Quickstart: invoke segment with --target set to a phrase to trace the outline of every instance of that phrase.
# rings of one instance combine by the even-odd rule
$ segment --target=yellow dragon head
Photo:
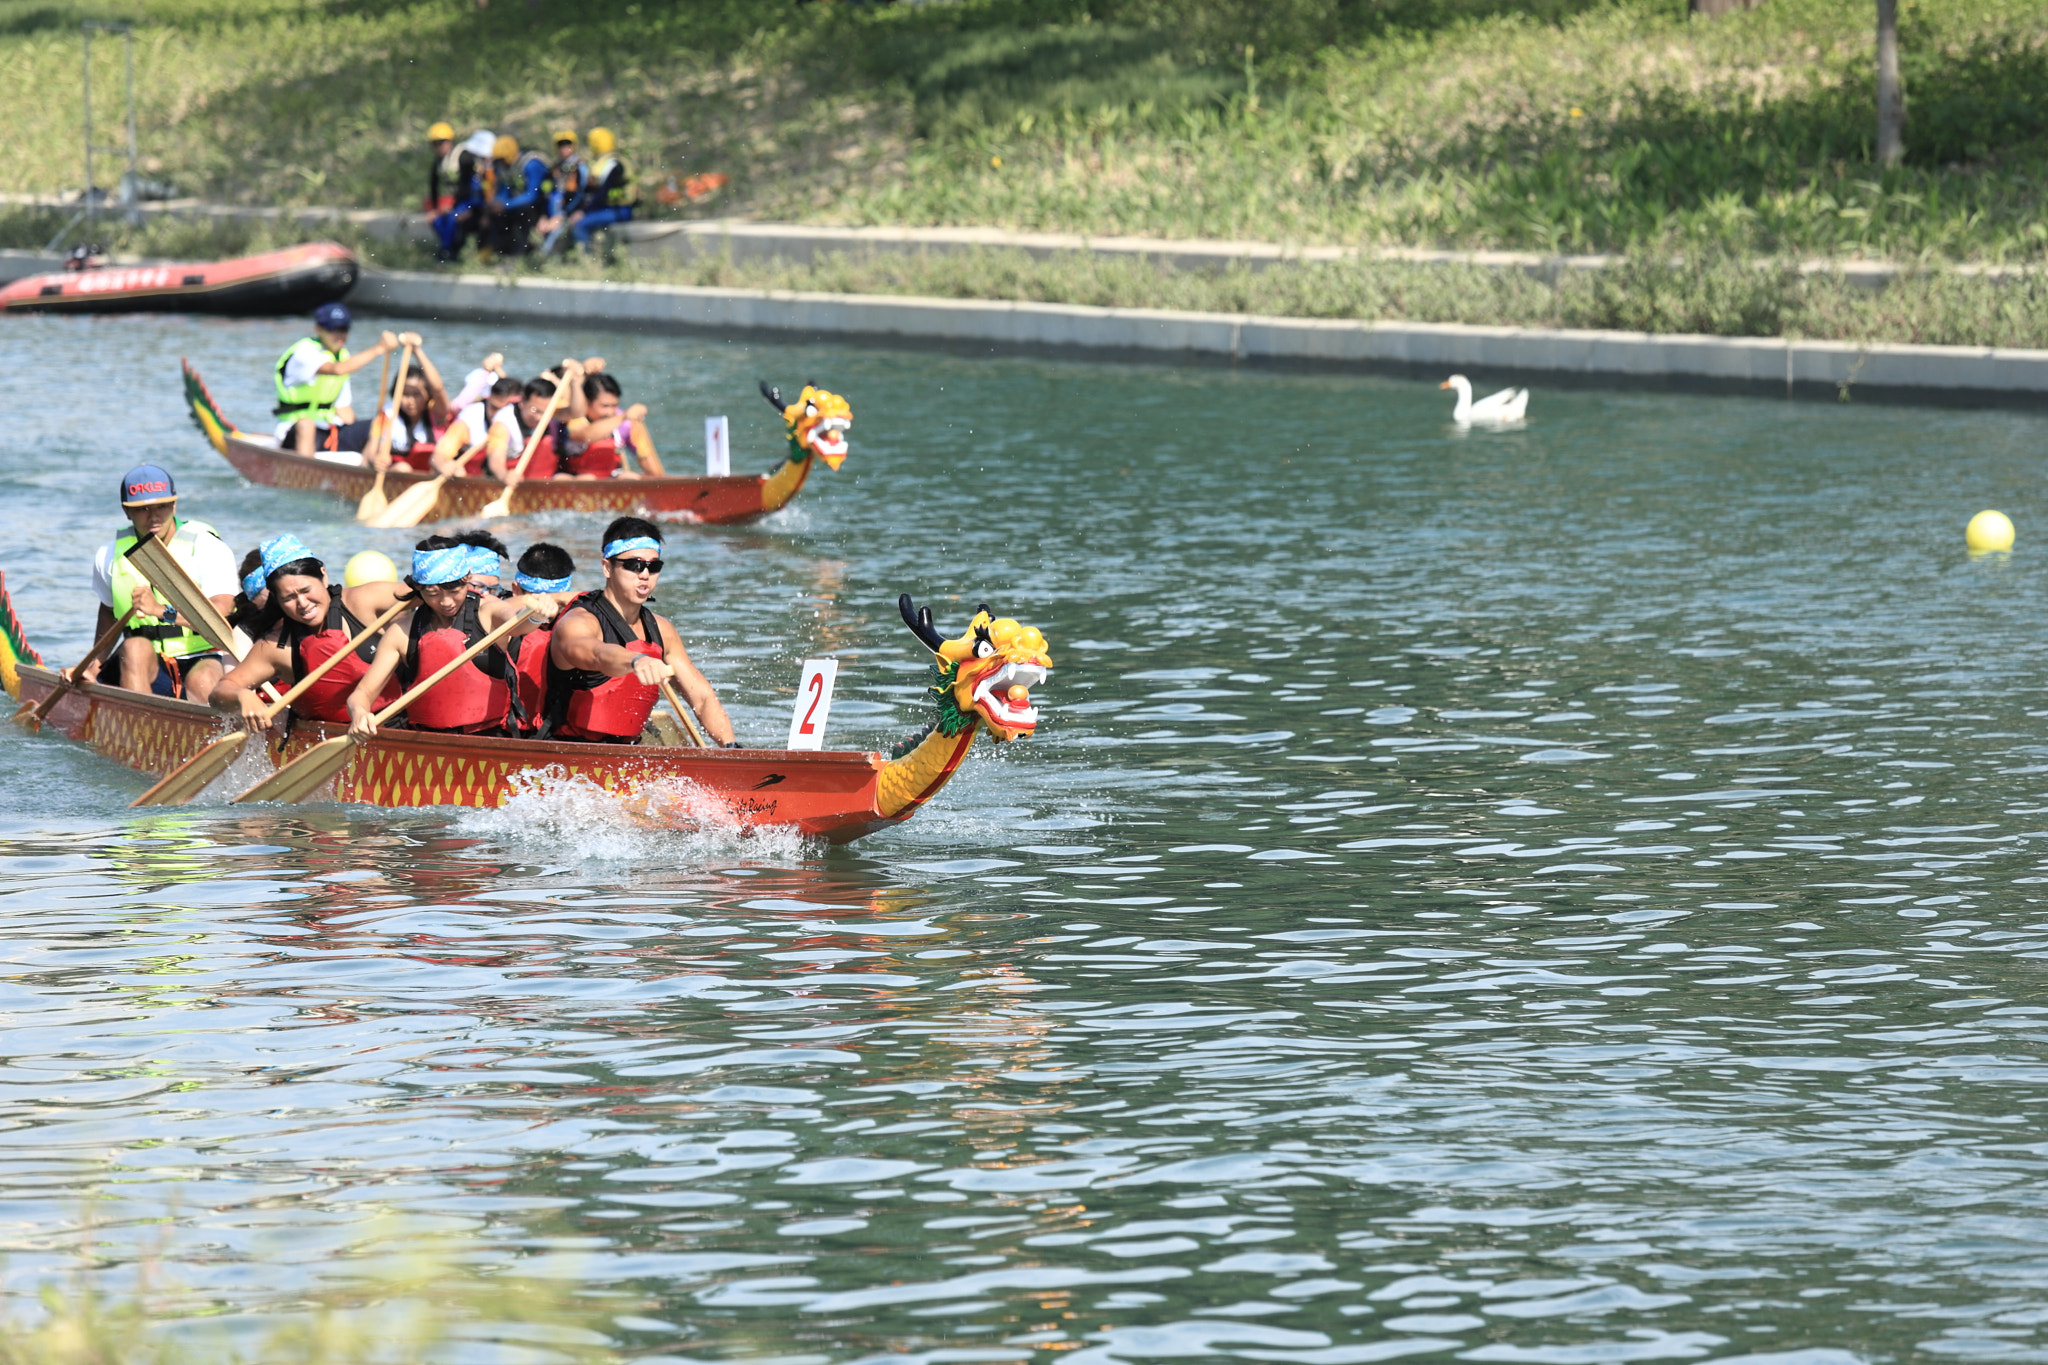
[[[786,426],[792,460],[801,460],[814,453],[836,472],[847,456],[849,448],[846,436],[852,421],[850,405],[844,397],[818,388],[808,381],[794,402],[784,403],[780,389],[761,381],[761,393],[781,414]]]
[[[988,606],[981,605],[961,636],[948,641],[935,628],[930,608],[917,608],[908,593],[899,597],[899,610],[906,624],[936,656],[931,690],[939,708],[938,730],[949,737],[979,720],[999,742],[1033,734],[1040,716],[1029,689],[1045,682],[1052,664],[1042,632],[1010,618],[996,618]]]

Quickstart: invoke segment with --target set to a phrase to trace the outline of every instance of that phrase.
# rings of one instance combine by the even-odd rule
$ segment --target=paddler
[[[551,421],[549,431],[540,431],[539,424],[553,402],[559,382],[568,384],[570,396],[580,394],[581,370],[576,361],[564,360],[561,367],[567,374],[560,382],[546,373],[526,382],[508,420],[502,414],[495,420],[485,441],[484,461],[486,472],[510,486],[520,479],[542,479],[554,476],[558,468],[557,446],[565,431],[562,421]],[[517,469],[529,443],[535,448],[523,471]]]
[[[130,526],[97,551],[93,566],[93,585],[100,604],[95,634],[105,633],[119,614],[135,608],[118,652],[102,667],[98,681],[115,683],[128,690],[166,696],[207,697],[224,672],[223,658],[211,642],[180,620],[175,609],[159,599],[126,554],[145,534],[157,537],[223,616],[233,609],[239,583],[234,555],[210,525],[176,516],[177,492],[170,472],[153,464],[142,464],[123,475],[119,496]]]
[[[738,747],[730,722],[713,688],[692,662],[674,625],[648,607],[663,567],[661,529],[644,519],[628,516],[612,521],[602,543],[603,588],[575,598],[556,620],[550,644],[546,712],[540,733],[543,738],[617,744],[637,743],[655,705],[661,700],[660,683],[673,680],[712,737],[726,747]]]
[[[514,378],[499,376],[481,396],[460,409],[437,441],[432,457],[432,469],[436,474],[469,475],[481,472],[486,459],[486,447],[495,432],[502,450],[510,443],[510,428],[516,428],[516,415],[507,411],[520,401],[526,386]]]
[[[497,537],[486,530],[472,530],[450,537],[458,543],[469,546],[472,551],[469,582],[471,588],[492,596],[509,597],[515,594],[502,586],[502,561],[510,556],[510,549]]]
[[[468,582],[474,563],[474,547],[437,535],[418,543],[407,581],[422,604],[383,633],[372,662],[347,699],[351,735],[365,741],[378,733],[374,717],[387,684],[395,677],[402,691],[431,675],[504,622],[530,607],[540,615],[521,624],[516,633],[529,632],[554,614],[556,606],[550,595],[526,595],[505,600],[478,594]],[[513,663],[502,643],[476,655],[415,701],[404,716],[407,729],[497,737],[527,728],[518,700]]]
[[[381,581],[338,590],[328,583],[323,563],[293,534],[270,537],[259,548],[258,581],[266,601],[250,632],[256,639],[244,658],[213,689],[208,700],[216,710],[238,713],[251,733],[266,729],[268,701],[258,689],[268,681],[282,690],[326,661],[399,600],[402,590],[396,582]],[[349,724],[348,698],[371,665],[376,644],[374,638],[336,666],[291,704],[293,721],[314,721],[337,727]],[[386,705],[399,693],[395,679],[388,683],[375,704]]]
[[[345,304],[330,301],[314,311],[314,333],[293,343],[279,358],[274,368],[278,444],[305,456],[339,456],[340,462],[360,464],[373,422],[356,422],[347,377],[399,347],[399,337],[385,330],[375,346],[353,354],[346,349],[353,316]]]
[[[580,415],[572,415],[565,424],[566,436],[558,462],[561,476],[577,478],[636,478],[642,475],[626,466],[621,450],[631,450],[646,474],[661,475],[664,471],[645,424],[646,406],[637,403],[621,411],[622,390],[614,376],[600,370],[583,377],[580,388],[585,401]]]
[[[387,402],[383,409],[385,420],[393,424],[389,462],[421,472],[430,471],[433,449],[452,419],[454,411],[439,372],[414,333],[400,334],[400,343],[413,345],[412,366],[407,369],[404,385],[395,403]],[[384,463],[373,456],[372,465]]]
[[[518,673],[517,684],[527,723],[524,735],[535,735],[544,718],[552,626],[551,622],[508,642],[508,649]],[[528,547],[518,559],[514,580],[519,592],[549,596],[563,609],[577,596],[573,585],[574,563],[565,548],[541,541]]]

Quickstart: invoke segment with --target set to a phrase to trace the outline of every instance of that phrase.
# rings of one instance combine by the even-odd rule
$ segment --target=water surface
[[[1038,737],[974,759],[916,821],[848,848],[640,830],[576,793],[537,794],[500,813],[125,807],[144,780],[59,739],[0,732],[4,1059],[0,1213],[6,1307],[31,1317],[39,1286],[90,1284],[257,1331],[425,1246],[578,1311],[585,1336],[483,1326],[542,1360],[581,1339],[651,1359],[808,1361],[1610,1361],[2048,1359],[2044,789],[2038,416],[1539,389],[1526,431],[1458,435],[1434,386],[1391,381],[446,326],[428,336],[444,360],[502,347],[518,368],[601,349],[683,466],[705,414],[732,414],[736,468],[766,467],[779,438],[754,382],[817,380],[853,401],[854,457],[757,527],[677,532],[661,598],[751,740],[783,733],[802,657],[842,659],[833,743],[878,748],[921,725],[921,654],[892,605],[910,590],[955,631],[980,600],[1045,630],[1057,665]],[[11,318],[0,332],[8,373],[61,378],[91,405],[16,397],[0,494],[0,563],[34,642],[67,662],[90,640],[89,554],[115,528],[118,473],[154,458],[236,549],[288,528],[331,556],[407,545],[323,498],[244,486],[181,416],[175,359],[192,356],[231,416],[256,424],[288,324]],[[2016,518],[2020,551],[1972,561],[1960,528],[1986,505]],[[598,519],[516,519],[508,539],[561,538],[588,566]]]

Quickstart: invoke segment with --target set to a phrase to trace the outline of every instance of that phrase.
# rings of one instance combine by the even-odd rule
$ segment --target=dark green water
[[[642,831],[564,795],[493,813],[123,808],[143,782],[72,745],[0,727],[1,1228],[6,1306],[26,1321],[45,1282],[128,1291],[146,1269],[162,1314],[212,1312],[251,1332],[426,1245],[578,1310],[592,1341],[657,1360],[1133,1362],[1191,1357],[1336,1365],[1396,1358],[1580,1363],[2048,1358],[2046,744],[2040,620],[2040,416],[1538,390],[1525,432],[1457,436],[1430,384],[444,327],[428,335],[445,357],[502,345],[516,366],[601,347],[685,466],[703,414],[732,413],[738,467],[765,467],[776,435],[753,381],[816,378],[854,403],[854,458],[758,528],[677,533],[662,596],[749,738],[782,733],[801,657],[843,658],[834,742],[879,747],[919,724],[920,651],[893,615],[899,590],[934,599],[950,629],[981,599],[1046,631],[1057,664],[1039,737],[973,761],[911,825],[847,849]],[[358,531],[337,503],[243,486],[181,418],[174,361],[190,354],[232,415],[256,421],[283,325],[10,319],[0,336],[8,373],[111,385],[91,404],[11,402],[0,561],[34,641],[67,660],[89,640],[88,555],[115,523],[114,479],[134,458],[159,458],[236,549],[290,528],[333,557],[405,538]],[[1972,562],[1960,528],[1986,505],[2014,515],[2020,551]],[[597,522],[568,516],[511,526],[590,555]],[[526,1341],[519,1359],[559,1359],[572,1338],[481,1327]]]

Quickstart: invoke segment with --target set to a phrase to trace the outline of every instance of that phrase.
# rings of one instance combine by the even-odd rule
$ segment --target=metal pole
[[[91,103],[91,59],[92,25],[88,20],[83,27],[83,93],[84,115],[85,169],[84,199],[89,229],[97,221],[93,196],[93,137]]]
[[[137,138],[134,93],[133,27],[123,27],[126,82],[126,120],[128,169],[127,178],[128,221],[131,226],[140,226],[142,219],[140,207],[141,189],[137,167]]]

